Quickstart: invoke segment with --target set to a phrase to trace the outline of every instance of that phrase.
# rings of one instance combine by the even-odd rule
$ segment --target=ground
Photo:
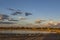
[[[60,33],[50,34],[39,34],[41,33],[33,34],[13,34],[9,33],[11,34],[5,33],[7,34],[1,33],[0,34],[0,40],[60,40]]]

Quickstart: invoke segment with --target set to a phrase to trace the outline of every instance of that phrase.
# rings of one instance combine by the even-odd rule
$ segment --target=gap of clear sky
[[[26,17],[31,19],[27,20],[30,21],[37,19],[38,18],[45,19],[49,20],[47,19],[53,19],[57,21],[60,21],[60,0],[0,0],[0,13],[11,14],[10,12],[12,12],[6,9],[7,8],[12,8],[19,9],[26,12],[30,12],[34,15],[30,16]]]

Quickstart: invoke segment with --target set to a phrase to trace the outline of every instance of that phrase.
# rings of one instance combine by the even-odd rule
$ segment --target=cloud
[[[25,12],[25,16],[27,16],[32,15],[32,13]]]
[[[0,18],[1,20],[8,19],[9,15],[4,14],[0,14]]]
[[[15,11],[17,11],[13,8],[8,8],[8,10]]]
[[[40,23],[45,21],[46,20],[37,19],[36,18],[35,23]]]
[[[20,20],[27,20],[27,18],[23,17],[19,17]]]
[[[15,15],[22,14],[22,12],[17,12],[19,11],[12,13],[12,15]]]
[[[55,28],[53,27],[60,28],[60,23],[56,22],[58,23],[48,23],[44,24],[44,27],[48,27]]]
[[[7,8],[8,10],[15,11],[20,11],[22,10],[11,8]]]
[[[16,23],[10,22],[0,22],[0,24],[14,24]]]
[[[14,19],[13,18],[9,17],[8,20],[9,21],[19,21]]]

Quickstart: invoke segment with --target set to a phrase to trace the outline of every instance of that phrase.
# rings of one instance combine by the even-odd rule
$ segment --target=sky
[[[0,13],[2,13],[10,15],[11,13],[12,12],[6,9],[9,8],[13,8],[22,10],[24,12],[29,12],[33,14],[31,16],[27,16],[27,18],[30,18],[26,21],[30,21],[30,22],[34,21],[34,20],[39,18],[42,19],[49,20],[47,19],[52,19],[58,21],[60,21],[60,0],[0,0]],[[26,16],[22,15],[23,16],[25,17]],[[17,16],[14,17],[17,18]],[[20,14],[20,16],[21,16],[21,15]]]

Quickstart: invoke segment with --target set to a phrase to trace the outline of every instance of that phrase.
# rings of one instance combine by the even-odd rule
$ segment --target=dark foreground
[[[9,33],[11,34],[5,33],[7,34],[3,33],[0,33],[0,40],[60,40],[60,33],[56,33],[52,34],[54,33],[46,34],[38,34],[40,33],[34,34],[13,34]]]

